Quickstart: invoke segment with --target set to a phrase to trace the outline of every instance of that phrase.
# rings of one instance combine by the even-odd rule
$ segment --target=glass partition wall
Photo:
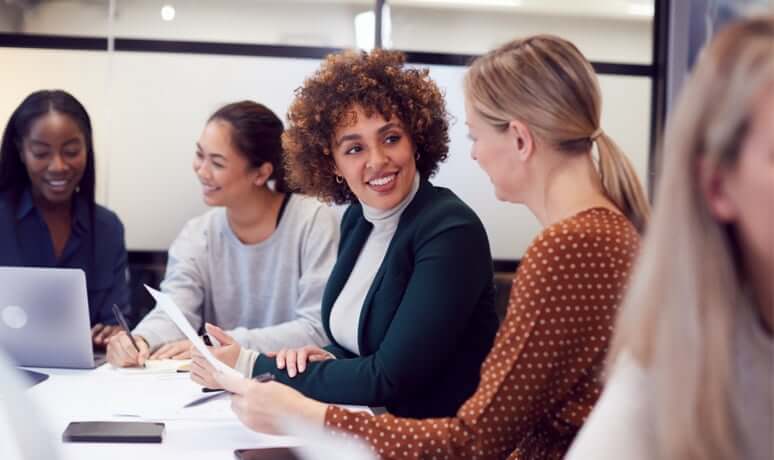
[[[63,88],[83,101],[93,118],[98,168],[98,200],[118,213],[126,226],[127,246],[133,255],[165,251],[186,220],[204,211],[198,183],[191,170],[194,147],[207,116],[223,104],[240,99],[260,100],[283,118],[295,90],[329,52],[341,49],[381,46],[406,51],[410,65],[426,66],[445,92],[452,117],[450,156],[433,181],[454,190],[479,213],[490,237],[494,258],[502,262],[519,259],[538,227],[529,213],[496,202],[487,178],[471,162],[465,130],[461,83],[466,64],[475,56],[513,38],[536,33],[557,34],[575,42],[597,68],[604,97],[603,128],[622,145],[646,183],[650,175],[651,127],[656,114],[651,101],[658,85],[654,60],[658,46],[654,30],[662,3],[651,0],[395,0],[217,0],[8,0],[0,3],[0,58],[5,80],[0,90],[0,118],[4,122],[25,95],[40,88]]]

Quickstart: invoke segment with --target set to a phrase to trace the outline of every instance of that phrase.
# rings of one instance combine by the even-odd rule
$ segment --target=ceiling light
[[[366,51],[370,51],[374,48],[375,28],[375,15],[373,11],[368,11],[356,15],[354,20],[355,26],[355,39],[357,47]]]
[[[640,16],[653,17],[655,12],[655,7],[653,3],[648,4],[642,3],[634,3],[629,5],[628,6],[628,11],[630,15]]]
[[[354,20],[355,32],[355,39],[356,47],[370,52],[375,46],[375,40],[376,16],[373,11],[368,11],[356,15]],[[392,30],[391,11],[388,3],[385,2],[382,8],[381,46],[384,48],[392,48]]]
[[[164,5],[161,9],[161,18],[165,21],[172,21],[175,17],[176,12],[174,7],[170,5]]]

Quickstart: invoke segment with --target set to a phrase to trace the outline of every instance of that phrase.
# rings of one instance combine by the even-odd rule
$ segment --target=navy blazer
[[[417,418],[451,416],[474,391],[479,381],[480,366],[491,347],[498,325],[494,307],[493,269],[488,240],[482,224],[474,212],[448,189],[437,187],[422,179],[418,192],[403,213],[383,261],[365,298],[358,329],[359,356],[343,348],[333,340],[329,324],[331,309],[348,278],[372,228],[372,224],[365,220],[359,202],[350,206],[343,217],[338,257],[322,298],[322,317],[324,328],[332,344],[327,349],[338,359],[309,363],[306,372],[290,379],[286,372],[277,370],[274,360],[260,355],[253,369],[253,375],[271,370],[284,383],[315,399],[332,403],[385,406],[390,413],[400,416]]]
[[[10,192],[0,192],[0,266],[10,266],[76,268],[85,270],[91,323],[117,324],[111,309],[114,302],[131,318],[129,302],[129,288],[127,280],[127,253],[124,240],[124,227],[114,212],[95,204],[93,227],[89,213],[88,203],[76,193],[73,205],[71,234],[60,257],[56,258],[50,233],[47,225],[33,203],[29,188],[20,195],[18,205],[13,204]]]

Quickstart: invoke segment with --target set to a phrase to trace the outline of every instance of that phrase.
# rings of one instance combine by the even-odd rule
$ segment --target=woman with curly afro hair
[[[492,344],[498,324],[495,312],[492,263],[487,235],[477,215],[451,191],[428,182],[448,153],[448,117],[442,93],[424,70],[405,67],[403,53],[377,50],[370,53],[349,51],[328,56],[320,68],[298,90],[288,113],[289,127],[283,137],[287,174],[291,186],[325,201],[350,205],[342,218],[338,257],[322,298],[323,326],[332,344],[324,348],[310,346],[264,354],[242,350],[233,366],[248,376],[271,372],[281,382],[315,399],[332,403],[383,406],[392,414],[417,418],[452,416],[478,385],[480,366]],[[206,362],[196,355],[193,368],[194,380],[209,386],[218,386]]]

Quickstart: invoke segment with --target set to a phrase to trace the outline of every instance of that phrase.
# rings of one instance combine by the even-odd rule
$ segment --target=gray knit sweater
[[[166,274],[160,289],[171,296],[195,329],[199,330],[204,321],[213,323],[228,331],[242,346],[265,352],[311,344],[326,345],[328,341],[320,322],[320,300],[335,260],[339,237],[338,222],[334,211],[315,199],[299,195],[291,195],[276,231],[266,240],[253,246],[241,243],[229,226],[224,208],[216,208],[188,222],[170,248]],[[163,312],[156,308],[143,319],[132,333],[146,338],[152,350],[165,343],[181,339],[183,335]]]

